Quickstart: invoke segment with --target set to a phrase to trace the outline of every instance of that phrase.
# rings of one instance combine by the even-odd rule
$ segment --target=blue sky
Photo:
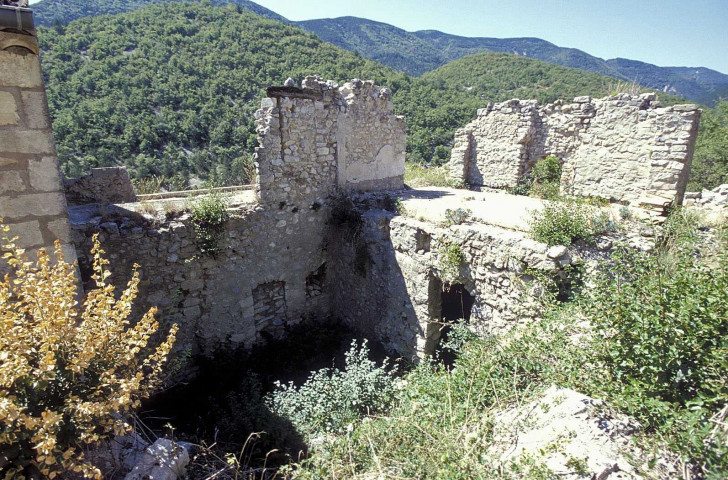
[[[300,20],[346,16],[356,16],[389,23],[409,31],[433,29],[464,36],[507,37],[538,37],[564,47],[575,47],[602,58],[623,57],[647,62],[662,66],[705,66],[728,74],[728,0],[427,0],[370,0],[358,2],[335,0],[304,1],[300,0],[256,0],[262,5],[292,20]]]
[[[306,1],[298,0],[260,0],[256,2],[292,20],[354,16],[385,22],[409,31],[431,29],[464,36],[505,37],[538,37],[564,47],[575,47],[602,58],[620,57],[640,60],[662,66],[705,66],[728,74],[728,0],[495,0],[369,0],[360,2],[333,0]]]

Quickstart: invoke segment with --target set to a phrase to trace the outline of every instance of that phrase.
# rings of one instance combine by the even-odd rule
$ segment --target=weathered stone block
[[[37,88],[43,86],[42,74],[38,57],[30,52],[26,55],[17,54],[6,51],[0,51],[0,85],[7,87]]]
[[[62,187],[60,174],[57,161],[55,157],[43,157],[42,159],[29,161],[29,168],[28,168],[31,186],[34,189],[39,191],[54,192],[60,191]]]
[[[43,246],[44,244],[44,239],[41,231],[39,222],[37,220],[8,225],[10,228],[10,237],[18,236],[17,244],[22,248],[27,248]]]
[[[17,125],[19,118],[17,105],[14,97],[11,92],[0,91],[0,126],[11,125]]]
[[[67,243],[71,241],[71,234],[69,221],[65,217],[60,219],[52,220],[47,223],[47,227],[51,234],[54,240],[59,240],[63,243]]]
[[[50,127],[50,119],[45,92],[41,91],[24,91],[21,93],[23,105],[23,111],[25,115],[27,128],[35,129],[42,129]]]
[[[55,148],[50,131],[14,130],[3,131],[0,137],[0,152],[5,153],[38,154],[55,154]]]
[[[29,194],[3,200],[0,204],[0,216],[8,218],[22,218],[28,216],[49,216],[66,215],[66,204],[64,196],[60,193],[42,193],[40,194]]]
[[[8,193],[18,192],[22,192],[26,189],[21,175],[19,171],[0,171],[0,195]]]

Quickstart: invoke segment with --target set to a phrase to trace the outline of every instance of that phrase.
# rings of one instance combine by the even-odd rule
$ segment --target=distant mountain
[[[66,23],[80,18],[97,16],[107,14],[117,14],[135,10],[154,4],[167,3],[181,0],[44,0],[31,5],[34,12],[37,25],[50,26],[59,23]],[[287,22],[285,18],[268,9],[248,0],[211,0],[212,5],[221,5],[234,4],[245,10],[270,19]],[[186,0],[190,1],[201,1],[199,0]]]
[[[272,19],[296,25],[315,34],[325,41],[411,75],[419,76],[457,59],[474,54],[488,52],[509,53],[609,76],[624,82],[635,82],[652,89],[684,97],[694,101],[711,105],[728,94],[728,75],[702,67],[660,67],[643,62],[621,58],[604,60],[577,49],[560,47],[539,38],[475,38],[456,36],[433,30],[409,32],[388,24],[355,17],[345,17],[293,22],[276,13],[249,0],[210,0],[213,5],[233,4],[244,10]],[[33,5],[38,25],[50,26],[58,22],[65,23],[81,17],[123,13],[154,4],[178,1],[201,1],[197,0],[44,0]]]
[[[490,52],[509,53],[610,76],[625,82],[635,82],[653,89],[684,97],[701,103],[712,104],[728,91],[728,75],[702,67],[660,67],[640,61],[621,59],[604,60],[577,49],[560,47],[539,38],[473,38],[456,36],[433,30],[409,32],[387,24],[354,17],[340,17],[340,18],[305,21],[296,24],[316,34],[324,40],[412,75],[418,76],[454,60],[477,53]]]

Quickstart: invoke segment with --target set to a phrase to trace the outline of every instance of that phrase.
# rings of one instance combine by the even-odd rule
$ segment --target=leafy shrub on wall
[[[203,254],[216,255],[221,249],[221,243],[225,235],[225,224],[229,218],[229,214],[227,210],[227,203],[220,193],[214,191],[202,197],[194,203],[191,209],[193,224],[197,243],[200,250]]]
[[[123,434],[130,429],[124,417],[158,386],[162,368],[175,340],[177,325],[173,326],[166,339],[153,350],[149,346],[150,338],[159,328],[153,308],[132,326],[129,318],[138,289],[139,275],[135,272],[126,289],[117,300],[112,285],[105,283],[110,274],[97,238],[93,246],[95,288],[88,293],[81,309],[76,301],[77,289],[75,267],[64,261],[60,245],[56,242],[54,258],[43,250],[39,251],[37,262],[29,262],[23,250],[7,237],[8,228],[0,225],[0,234],[4,240],[4,259],[12,271],[0,283],[0,456],[0,472],[6,478],[37,477],[57,478],[75,471],[88,478],[101,478],[101,472],[84,462],[83,450],[114,434]]]

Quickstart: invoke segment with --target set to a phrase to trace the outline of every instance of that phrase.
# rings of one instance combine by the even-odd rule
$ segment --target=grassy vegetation
[[[406,163],[405,168],[404,181],[406,185],[413,188],[422,187],[437,187],[462,188],[462,183],[452,179],[450,173],[448,166],[440,166],[428,165],[421,163]]]
[[[611,406],[636,418],[644,428],[636,440],[647,453],[636,461],[649,463],[657,452],[675,451],[680,465],[699,478],[718,479],[728,476],[728,433],[724,421],[728,396],[728,336],[728,236],[723,232],[714,238],[718,253],[707,258],[695,257],[697,244],[684,234],[698,224],[674,218],[680,229],[666,228],[655,252],[637,254],[620,246],[593,278],[593,284],[566,303],[545,300],[543,320],[500,336],[466,341],[451,370],[435,362],[423,362],[403,377],[390,410],[356,421],[343,433],[326,437],[302,463],[292,466],[295,478],[310,479],[334,478],[463,479],[509,478],[555,478],[539,460],[539,453],[502,463],[486,454],[493,441],[493,420],[500,410],[530,400],[552,384],[567,387],[610,402]]]
[[[557,245],[568,246],[577,241],[582,241],[592,244],[597,236],[604,233],[617,230],[618,226],[610,217],[608,213],[600,210],[588,202],[580,199],[566,198],[561,197],[552,200],[544,206],[542,210],[534,211],[530,222],[531,235],[535,240],[545,243],[550,246]]]

